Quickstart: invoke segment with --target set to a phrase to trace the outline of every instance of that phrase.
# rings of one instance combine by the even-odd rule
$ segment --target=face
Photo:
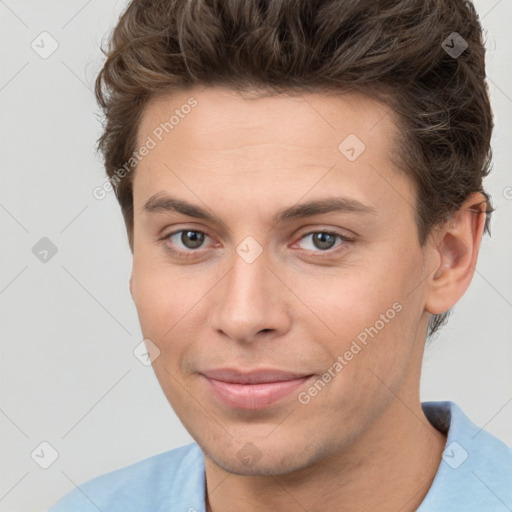
[[[138,131],[138,147],[149,146],[133,177],[134,209],[134,254],[131,287],[143,334],[160,352],[152,364],[158,380],[175,413],[212,462],[229,472],[248,475],[285,474],[310,466],[328,456],[349,449],[389,407],[396,394],[416,396],[426,324],[424,279],[427,273],[424,249],[419,245],[415,214],[416,195],[410,179],[392,165],[389,156],[394,125],[386,106],[361,96],[315,94],[248,97],[220,87],[193,89],[154,99],[146,108]]]

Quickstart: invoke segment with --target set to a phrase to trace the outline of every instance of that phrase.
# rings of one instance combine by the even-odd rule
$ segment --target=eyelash
[[[313,252],[318,254],[311,257],[321,259],[331,257],[331,258],[339,252],[345,249],[346,244],[354,241],[354,239],[346,237],[346,236],[334,231],[324,230],[317,230],[304,233],[299,238],[293,245],[301,241],[308,236],[320,233],[330,235],[339,239],[343,242],[336,247],[323,251],[319,250]],[[200,253],[200,249],[195,250],[179,251],[172,248],[167,243],[163,246],[172,255],[184,259],[194,258],[199,251]],[[202,230],[185,228],[183,229],[177,230],[165,235],[157,240],[164,242],[168,240],[175,235],[186,231],[190,231],[196,233],[200,233],[210,238],[208,234]]]

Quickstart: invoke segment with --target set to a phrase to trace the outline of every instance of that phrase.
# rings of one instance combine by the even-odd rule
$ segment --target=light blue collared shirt
[[[497,438],[473,424],[454,401],[422,402],[423,412],[433,426],[447,435],[447,441],[441,462],[432,485],[417,512],[510,512],[512,508],[512,449]],[[205,512],[205,476],[204,455],[196,442],[162,453],[92,479],[69,492],[46,512]]]

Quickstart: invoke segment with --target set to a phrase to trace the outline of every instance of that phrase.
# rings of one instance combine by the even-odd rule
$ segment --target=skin
[[[429,317],[450,309],[463,295],[472,278],[484,225],[480,194],[473,194],[449,222],[435,230],[426,245],[420,247],[415,217],[416,191],[409,177],[390,162],[391,136],[396,132],[392,115],[385,106],[364,96],[312,94],[251,98],[217,86],[177,92],[153,99],[145,109],[138,131],[139,147],[160,123],[193,96],[199,103],[139,164],[133,177],[134,207],[133,270],[129,285],[144,335],[161,350],[152,365],[165,395],[187,430],[202,448],[206,462],[207,510],[215,512],[272,510],[413,512],[422,503],[439,466],[447,437],[432,426],[422,412],[419,394],[420,370]],[[353,340],[395,304],[402,308],[307,405],[299,402],[298,391],[264,410],[242,410],[228,407],[214,399],[199,372],[225,366],[247,369],[269,367],[321,376],[349,349]],[[331,212],[274,224],[271,219],[276,211],[308,200],[341,196],[357,200],[374,209],[376,213]],[[206,209],[218,218],[214,223],[175,212],[145,212],[143,205],[155,193],[165,193]],[[348,160],[337,147],[350,134],[355,134],[367,147],[354,162]],[[235,249],[250,235],[264,251],[250,264]],[[314,243],[314,232],[335,231],[353,241],[332,240],[332,249]],[[161,239],[181,229],[206,232],[202,246],[179,234]],[[254,458],[245,464],[238,452],[250,443]]]

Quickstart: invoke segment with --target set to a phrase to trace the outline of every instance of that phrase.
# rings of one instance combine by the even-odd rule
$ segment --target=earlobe
[[[476,192],[468,198],[462,206],[440,230],[436,235],[435,253],[436,259],[436,269],[432,271],[429,282],[425,309],[432,314],[441,314],[453,307],[463,295],[468,288],[474,274],[477,261],[479,248],[485,225],[485,211],[486,201],[482,194]]]

